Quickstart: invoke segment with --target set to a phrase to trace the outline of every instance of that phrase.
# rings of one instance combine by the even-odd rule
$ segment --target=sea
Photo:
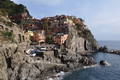
[[[112,65],[108,66],[100,66],[100,65],[98,66],[85,69],[81,69],[73,72],[65,76],[64,77],[62,80],[120,80],[120,55],[111,54],[103,53],[98,53],[91,56],[96,60],[96,61],[99,65],[100,60],[105,60]],[[100,46],[101,44],[102,46],[105,45],[110,49],[119,49],[120,51],[120,41],[100,41],[98,42]]]

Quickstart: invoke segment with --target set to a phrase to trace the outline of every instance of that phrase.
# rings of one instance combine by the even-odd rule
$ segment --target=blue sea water
[[[92,55],[93,57],[97,62],[98,64],[100,60],[105,60],[111,64],[111,66],[99,66],[91,68],[83,69],[76,71],[75,71],[70,74],[65,76],[63,80],[120,80],[120,56],[118,55],[112,54],[99,53]],[[120,42],[118,41],[102,41],[98,43],[101,45],[105,45],[112,49],[120,49]]]

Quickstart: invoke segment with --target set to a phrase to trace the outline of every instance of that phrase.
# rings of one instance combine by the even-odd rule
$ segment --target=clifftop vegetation
[[[8,16],[12,21],[18,24],[22,23],[21,22],[21,18],[25,17],[24,16],[23,14],[26,13],[27,15],[26,16],[30,16],[28,11],[24,5],[20,4],[16,4],[12,1],[8,0],[0,0],[0,15],[4,16]]]
[[[25,6],[21,4],[16,4],[12,1],[8,0],[0,0],[0,14],[4,15],[8,15],[11,16],[9,15],[19,14],[27,11],[28,12]]]

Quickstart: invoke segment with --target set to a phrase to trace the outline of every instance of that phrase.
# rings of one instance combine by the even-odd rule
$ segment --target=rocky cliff
[[[40,20],[31,18],[28,11],[27,10],[23,5],[18,5],[9,0],[1,0],[0,3],[0,80],[44,80],[48,79],[48,76],[54,76],[52,75],[61,71],[70,71],[74,70],[78,68],[83,68],[81,67],[95,64],[94,60],[91,57],[79,54],[77,53],[81,52],[90,51],[94,51],[97,49],[97,45],[96,41],[88,28],[84,25],[84,21],[80,18],[77,18],[73,16],[59,15],[52,17],[48,17],[40,19]],[[57,33],[68,34],[68,37],[62,45],[61,44],[59,50],[55,50],[47,52],[42,56],[36,57],[32,57],[26,54],[25,51],[29,46],[30,40],[30,36],[26,34],[27,30],[28,32],[29,30],[34,31],[44,30],[45,32],[46,39],[47,39],[45,43],[55,44],[57,44],[53,42],[52,36],[53,38]]]
[[[22,43],[18,45],[16,44],[5,44],[1,47],[0,48],[0,80],[48,80],[49,77],[55,75],[55,74],[61,72],[59,71],[64,71],[66,72],[74,70],[78,68],[83,68],[81,67],[91,65],[95,64],[95,63],[92,58],[86,56],[82,56],[78,54],[74,54],[62,53],[61,52],[56,54],[56,55],[53,53],[49,53],[54,55],[52,56],[46,56],[46,60],[44,57],[44,60],[40,60],[37,58],[38,60],[34,60],[33,57],[30,57],[25,54],[24,51],[26,48],[26,44],[24,43]],[[47,60],[48,59],[50,60]]]
[[[19,27],[21,26],[17,24],[12,22],[8,17],[0,15],[0,43],[1,45],[7,43],[17,43],[26,42],[30,42],[29,35],[28,35]]]
[[[18,25],[10,21],[10,20],[3,16],[1,16],[2,20],[6,20],[2,22],[0,22],[1,28],[1,32],[0,53],[0,79],[3,80],[46,80],[50,77],[48,76],[52,76],[55,74],[60,72],[61,71],[70,71],[74,70],[78,68],[83,68],[81,67],[95,64],[94,60],[90,57],[86,56],[81,56],[81,54],[77,54],[76,52],[83,51],[85,50],[84,44],[85,40],[83,37],[79,37],[76,30],[72,27],[70,27],[69,31],[69,35],[68,39],[64,45],[66,48],[71,50],[70,52],[60,50],[60,52],[56,51],[52,51],[44,54],[44,57],[31,57],[28,55],[26,55],[25,51],[28,46],[29,41],[29,37],[19,28],[19,25]],[[8,22],[11,22],[12,24],[12,26],[4,24]],[[71,53],[75,53],[76,54],[71,54]]]
[[[69,27],[69,36],[67,40],[66,41],[66,46],[70,51],[75,52],[82,52],[89,51],[93,51],[97,50],[98,46],[96,41],[91,33],[89,29],[83,26],[79,26],[84,28],[82,29],[84,30],[75,30],[77,29],[73,27]]]

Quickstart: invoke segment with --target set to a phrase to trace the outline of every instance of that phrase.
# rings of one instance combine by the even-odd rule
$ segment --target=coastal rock
[[[1,71],[0,79],[7,80],[23,80],[27,79],[28,80],[46,80],[47,78],[47,76],[53,76],[51,75],[61,72],[59,71],[64,71],[66,72],[74,70],[78,68],[80,68],[85,65],[92,65],[96,63],[90,58],[86,56],[84,56],[84,57],[79,54],[61,53],[59,53],[57,57],[54,56],[49,56],[49,58],[53,58],[54,57],[54,62],[52,59],[50,62],[46,61],[35,62],[31,57],[25,55],[27,54],[24,53],[24,49],[22,45],[18,45],[14,44],[12,45],[8,44],[10,45],[3,48],[1,48],[0,53],[0,73]],[[56,62],[59,60],[61,62]]]
[[[89,30],[85,28],[85,30],[81,30],[79,31],[77,30],[73,27],[69,27],[69,35],[67,40],[66,41],[66,45],[67,49],[71,52],[69,53],[80,52],[89,51],[93,51],[97,50],[98,46],[96,41],[93,36]],[[89,35],[90,36],[86,37],[83,36],[87,36],[88,33]],[[85,27],[83,26],[85,25],[81,26],[79,27]],[[83,32],[86,31],[86,33]],[[82,33],[79,33],[80,32]]]
[[[78,36],[77,32],[74,28],[70,27],[69,28],[69,34],[68,38],[66,42],[66,47],[70,50],[74,52],[78,52],[85,51],[85,49],[84,45],[85,39],[81,37]]]
[[[101,60],[100,63],[100,65],[108,65],[109,66],[110,65],[107,61],[103,60]]]
[[[86,28],[84,24],[82,19],[71,16],[62,15],[58,16],[44,18],[40,20],[36,19],[28,18],[28,14],[26,14],[26,8],[22,5],[18,5],[9,0],[4,0],[9,4],[13,4],[14,6],[5,5],[1,3],[0,4],[8,7],[8,9],[7,10],[5,6],[4,9],[8,15],[3,15],[3,11],[0,11],[0,36],[1,34],[0,38],[0,80],[46,80],[48,77],[60,72],[60,71],[64,71],[66,72],[81,68],[84,66],[91,65],[95,64],[95,62],[91,57],[87,56],[82,56],[81,54],[77,54],[77,52],[82,52],[91,50],[93,51],[97,49],[97,43],[89,29]],[[32,57],[26,54],[25,50],[31,46],[29,46],[30,42],[29,37],[25,32],[28,30],[32,30],[30,29],[35,30],[43,29],[45,32],[46,37],[47,41],[46,43],[54,44],[59,46],[58,51],[56,50],[55,52],[53,51],[46,52],[42,57]],[[15,7],[13,6],[20,7],[18,10],[22,8],[22,12],[20,12],[20,14],[16,12],[15,14],[16,15],[10,15],[9,9],[14,11],[11,12],[15,12],[11,7]],[[58,42],[63,43],[61,44],[52,41],[54,37],[57,33],[59,38],[64,34],[65,34],[69,35],[61,38],[64,38],[62,39],[58,39]],[[12,20],[11,22],[9,18],[13,19]],[[12,22],[16,22],[17,24],[16,24]],[[66,41],[66,37],[68,37],[67,39]],[[25,14],[24,12],[25,9]]]
[[[70,54],[72,53],[63,54],[59,53],[60,57],[59,55],[59,57],[62,63],[66,65],[66,66],[72,70],[83,67],[84,64],[84,66],[93,65],[97,63],[93,60],[93,58],[85,56],[81,56],[80,54]],[[62,55],[60,55],[60,54],[61,54]]]

